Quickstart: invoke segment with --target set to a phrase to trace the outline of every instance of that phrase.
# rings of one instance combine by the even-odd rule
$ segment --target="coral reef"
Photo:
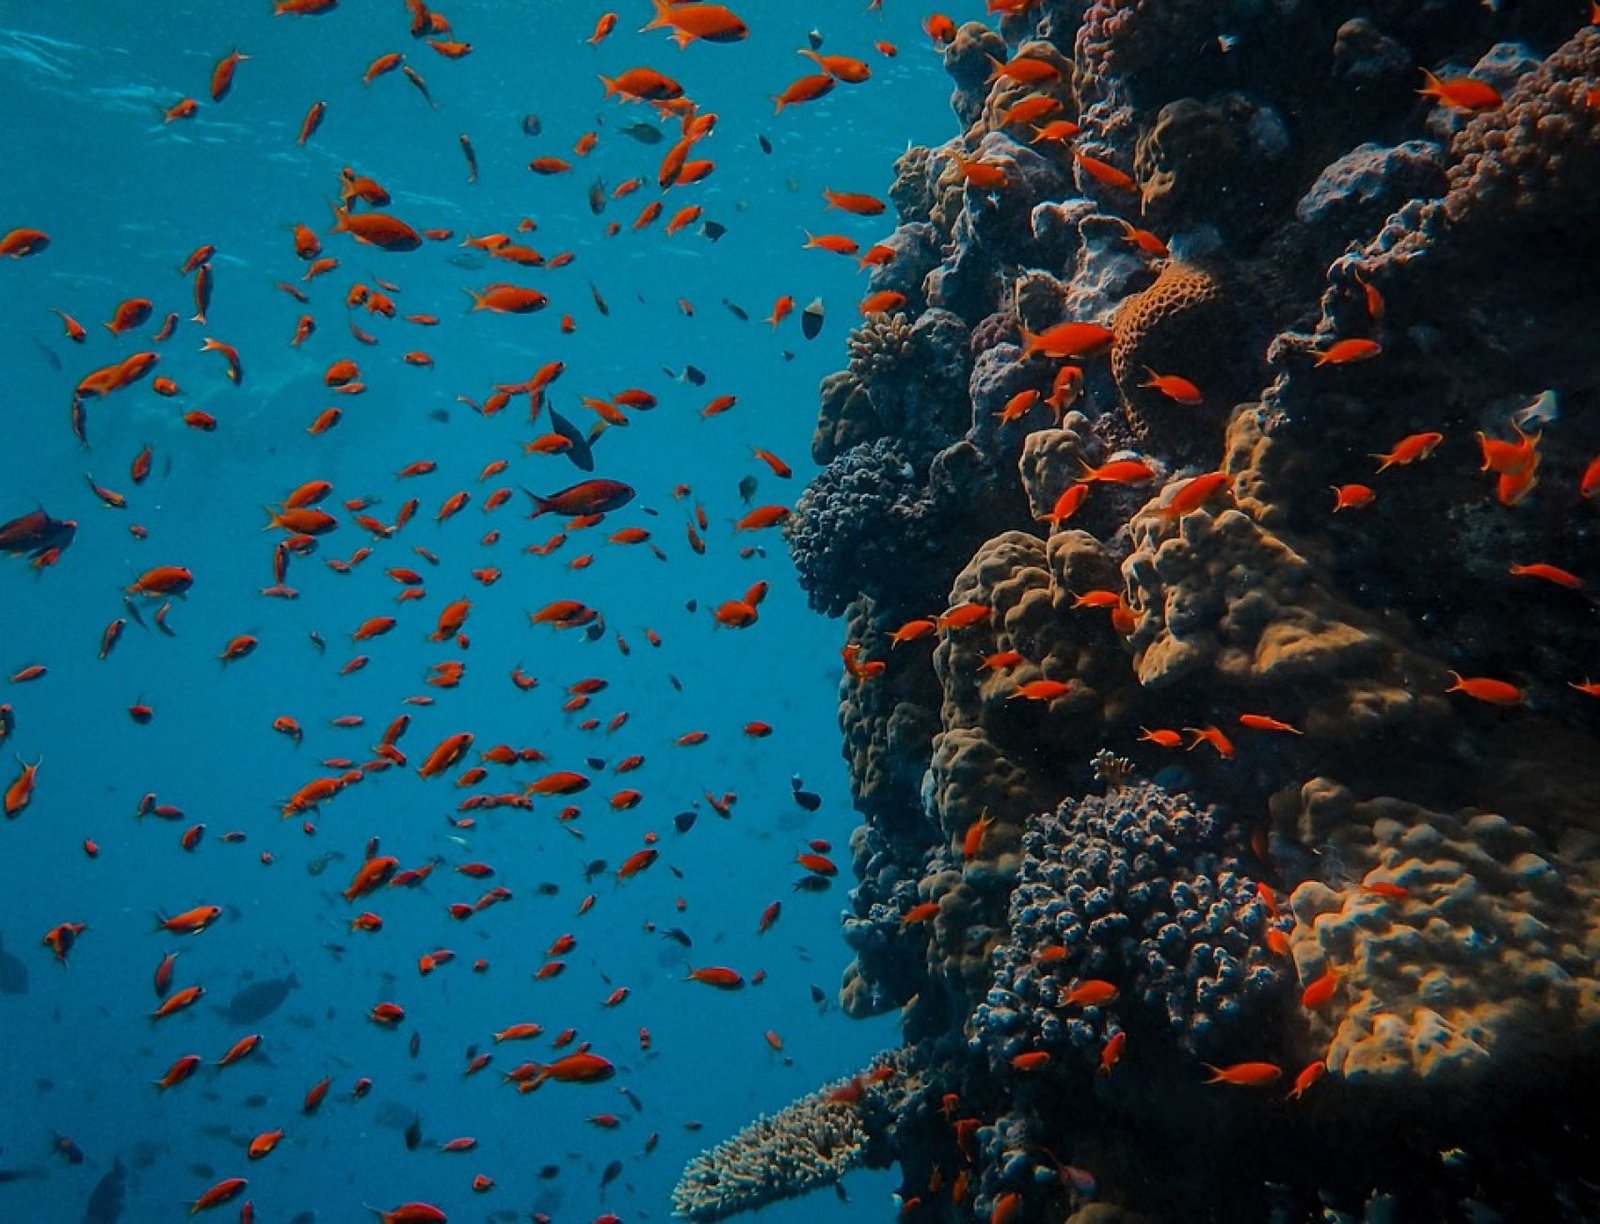
[[[785,530],[812,606],[841,616],[858,661],[841,682],[839,718],[856,810],[843,1006],[854,1017],[901,1010],[903,1086],[881,1137],[910,1220],[1600,1218],[1600,1197],[1584,1178],[1600,1117],[1587,1086],[1600,1071],[1600,715],[1591,660],[1600,541],[1583,475],[1600,451],[1600,378],[1586,324],[1600,308],[1600,237],[1583,206],[1600,188],[1600,34],[1572,6],[1179,0],[1040,0],[961,27],[943,49],[960,133],[895,163],[893,253],[871,284],[906,295],[902,314],[870,318],[850,335],[848,367],[822,382],[813,479]],[[1069,121],[1061,139],[1034,138],[1046,115]]]
[[[1285,978],[1262,944],[1270,916],[1242,862],[1246,842],[1241,829],[1227,826],[1217,811],[1147,783],[1071,802],[1028,823],[1020,879],[1011,894],[1008,938],[996,952],[994,984],[974,1014],[971,1041],[997,1064],[1027,1050],[1097,1050],[1121,1027],[1115,1018],[1131,1006],[1150,1010],[1178,1044],[1204,1057],[1216,1057],[1247,1023],[1260,1024],[1259,1003],[1279,991]],[[1073,984],[1086,980],[1109,981],[1121,991],[1115,1006],[1074,1006],[1065,1001]]]

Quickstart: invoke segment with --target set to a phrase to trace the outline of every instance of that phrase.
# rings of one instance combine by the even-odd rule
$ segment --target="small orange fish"
[[[1397,442],[1388,454],[1374,453],[1371,457],[1381,461],[1377,472],[1381,473],[1392,466],[1402,466],[1429,458],[1443,440],[1444,434],[1434,431],[1409,435]]]
[[[1337,341],[1326,349],[1318,351],[1315,356],[1314,367],[1320,367],[1326,365],[1342,365],[1368,360],[1379,355],[1382,351],[1380,345],[1375,341],[1363,338],[1345,338]]]
[[[1223,1067],[1217,1067],[1210,1064],[1201,1063],[1210,1074],[1204,1082],[1208,1084],[1223,1083],[1239,1086],[1260,1086],[1272,1083],[1282,1076],[1282,1068],[1270,1062],[1242,1062]]]
[[[1376,497],[1375,491],[1368,486],[1356,483],[1351,483],[1340,486],[1332,486],[1335,495],[1334,512],[1364,507],[1372,503]]]
[[[1453,671],[1449,671],[1453,683],[1445,691],[1449,693],[1460,692],[1479,701],[1504,707],[1520,705],[1525,699],[1523,690],[1505,681],[1484,677],[1464,677]]]
[[[1427,69],[1423,69],[1425,84],[1418,94],[1432,98],[1450,109],[1469,111],[1481,111],[1500,107],[1503,102],[1502,95],[1492,86],[1468,76],[1463,76],[1441,79]]]

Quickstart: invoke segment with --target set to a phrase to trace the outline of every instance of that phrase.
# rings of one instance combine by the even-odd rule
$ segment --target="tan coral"
[[[696,1221],[717,1220],[835,1183],[848,1172],[865,1163],[874,1125],[880,1127],[903,1090],[893,1081],[865,1086],[860,1075],[828,1084],[772,1115],[762,1115],[736,1135],[696,1157],[687,1165],[672,1193],[673,1212],[680,1218]]]
[[[1317,850],[1332,882],[1307,881],[1295,889],[1289,902],[1296,921],[1290,944],[1303,982],[1332,971],[1338,983],[1333,1005],[1309,1012],[1314,1038],[1326,1042],[1329,1069],[1349,1079],[1461,1081],[1490,1072],[1517,1078],[1561,1043],[1594,1038],[1600,1031],[1600,911],[1600,843],[1590,834],[1573,833],[1552,851],[1531,830],[1491,813],[1442,814],[1387,796],[1358,803],[1349,790],[1321,777],[1273,802],[1279,832]]]
[[[1203,449],[1220,433],[1219,403],[1213,398],[1200,408],[1175,403],[1154,389],[1139,386],[1148,379],[1147,370],[1188,378],[1210,397],[1217,396],[1223,373],[1237,341],[1236,314],[1220,280],[1206,269],[1174,260],[1168,262],[1149,288],[1122,301],[1112,320],[1111,370],[1131,425],[1147,441],[1187,455]]]
[[[1130,642],[1139,679],[1147,687],[1166,686],[1207,672],[1232,687],[1285,691],[1303,713],[1306,733],[1327,742],[1356,740],[1446,714],[1439,665],[1407,649],[1386,622],[1338,599],[1309,560],[1235,508],[1203,509],[1173,522],[1152,504],[1133,519],[1134,550],[1121,566],[1138,616]]]

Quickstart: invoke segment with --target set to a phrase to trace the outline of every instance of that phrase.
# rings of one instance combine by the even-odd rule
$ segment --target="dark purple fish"
[[[0,525],[0,550],[15,553],[25,553],[34,559],[53,548],[65,550],[72,542],[77,528],[77,522],[54,520],[41,508]]]

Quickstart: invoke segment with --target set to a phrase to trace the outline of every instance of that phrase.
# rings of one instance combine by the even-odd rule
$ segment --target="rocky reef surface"
[[[1600,27],[1579,4],[1048,0],[994,4],[996,25],[965,24],[943,46],[959,133],[896,162],[896,227],[870,287],[904,295],[895,315],[869,315],[850,338],[847,368],[823,381],[813,455],[824,464],[786,529],[810,601],[846,627],[839,720],[858,813],[842,1006],[857,1017],[899,1009],[905,1044],[857,1079],[822,1090],[702,1157],[680,1187],[680,1212],[713,1219],[835,1180],[857,1164],[900,1166],[902,1219],[936,1221],[1596,1220],[1600,1210],[1590,1155],[1600,1129],[1600,739],[1600,376],[1592,328],[1600,313]]]

